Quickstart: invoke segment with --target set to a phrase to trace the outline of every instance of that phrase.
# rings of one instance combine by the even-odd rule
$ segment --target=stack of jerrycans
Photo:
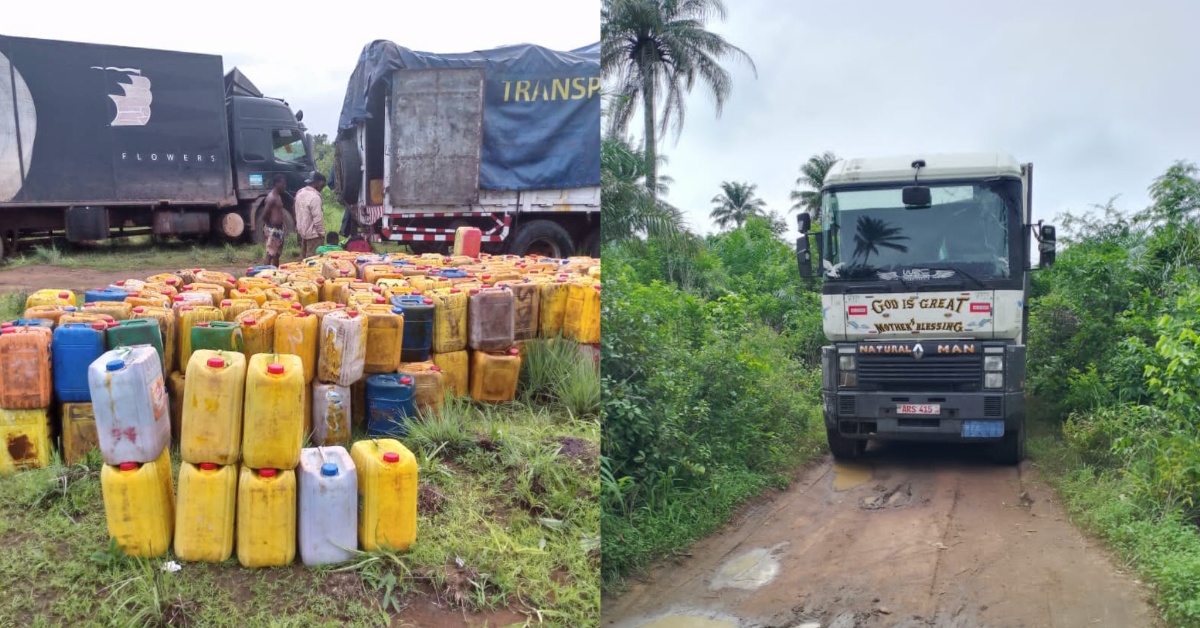
[[[52,403],[51,362],[51,331],[44,320],[20,320],[0,328],[0,434],[8,445],[0,450],[0,476],[23,469],[44,467],[49,463],[51,435],[47,410]]]
[[[246,377],[241,447],[242,463],[238,480],[237,496],[236,551],[239,561],[245,568],[288,565],[294,560],[297,545],[296,494],[295,470],[299,462],[304,435],[304,405],[307,397],[303,361],[297,354],[257,353],[249,358]]]
[[[240,457],[247,367],[246,357],[240,351],[200,349],[193,352],[185,368],[184,389],[181,406],[180,465],[178,499],[178,521],[174,537],[175,555],[186,561],[222,562],[232,556],[238,474],[238,462]]]
[[[350,441],[350,423],[352,415],[351,392],[350,387],[364,378],[366,365],[369,327],[368,317],[355,310],[336,309],[325,314],[320,318],[317,373],[312,387],[313,399],[313,441],[322,445],[348,445]],[[389,320],[398,332],[400,322],[396,317]]]
[[[471,289],[468,298],[468,345],[471,350],[470,379],[470,396],[477,401],[492,402],[512,401],[515,397],[520,368],[520,351],[515,346],[515,303],[513,291],[506,286],[478,289]]]
[[[88,376],[100,451],[105,464],[101,472],[101,484],[109,534],[127,554],[146,558],[161,556],[167,551],[173,536],[175,506],[169,446],[171,436],[168,404],[160,355],[153,346],[135,345],[107,351],[89,365]]]

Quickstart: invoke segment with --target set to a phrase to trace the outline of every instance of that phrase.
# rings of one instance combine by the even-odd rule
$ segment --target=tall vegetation
[[[754,63],[745,52],[728,42],[722,36],[705,29],[711,18],[726,19],[726,9],[723,0],[604,0],[602,7],[602,42],[601,63],[604,77],[615,82],[616,93],[610,114],[614,126],[622,131],[627,129],[636,108],[640,104],[643,117],[643,152],[646,162],[647,175],[645,181],[652,197],[657,197],[657,135],[672,127],[678,136],[682,128],[686,108],[684,99],[699,82],[712,96],[719,116],[732,88],[732,76],[720,63],[726,59],[746,61],[754,71]],[[655,120],[661,108],[661,120]]]
[[[834,152],[828,151],[811,157],[800,167],[800,175],[795,181],[796,188],[790,193],[790,197],[793,202],[792,210],[809,213],[814,224],[819,221],[821,208],[820,191],[824,184],[826,176],[838,159]]]
[[[764,200],[756,196],[756,185],[743,182],[721,182],[721,193],[715,196],[711,201],[714,206],[709,215],[722,230],[731,224],[740,228],[750,216],[763,216],[766,205]]]
[[[1035,273],[1030,318],[1028,386],[1043,410],[1044,420],[1066,437],[1061,445],[1052,445],[1044,460],[1061,468],[1066,500],[1083,522],[1105,537],[1156,585],[1160,607],[1171,624],[1200,625],[1200,531],[1200,313],[1200,179],[1195,165],[1179,161],[1150,185],[1152,206],[1129,215],[1116,210],[1111,201],[1090,214],[1063,216],[1065,246],[1051,270]]]

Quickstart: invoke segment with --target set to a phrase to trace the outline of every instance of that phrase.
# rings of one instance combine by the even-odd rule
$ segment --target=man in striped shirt
[[[325,186],[326,177],[319,172],[315,172],[305,181],[308,185],[297,192],[295,199],[295,212],[297,232],[301,250],[301,258],[305,259],[314,255],[318,246],[322,244],[325,233],[322,204],[321,192]]]

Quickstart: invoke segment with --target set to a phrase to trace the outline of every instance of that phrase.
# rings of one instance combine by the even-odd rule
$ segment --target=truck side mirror
[[[798,230],[801,236],[806,236],[811,228],[811,215],[807,212],[803,212],[797,215],[797,224]]]
[[[796,248],[798,268],[800,277],[807,279],[813,277],[813,272],[808,237],[806,233],[797,238]]]
[[[1056,230],[1054,226],[1050,225],[1044,225],[1040,227],[1039,250],[1040,255],[1039,264],[1039,268],[1046,268],[1054,264],[1056,253]]]

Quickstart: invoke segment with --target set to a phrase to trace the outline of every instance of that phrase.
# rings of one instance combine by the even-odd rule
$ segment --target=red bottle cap
[[[177,302],[181,302],[185,300],[184,299],[182,295],[174,295],[173,300]]]
[[[232,305],[232,301],[227,299],[221,301],[220,305],[223,307],[228,307]]]
[[[508,354],[514,356],[516,356],[520,354],[520,350],[518,348],[514,347],[508,350]]]
[[[116,327],[120,325],[119,324],[118,322],[114,320],[107,322],[107,327],[111,329]]]
[[[481,291],[477,288],[472,288],[469,293],[469,294],[474,295],[479,293]]]
[[[285,299],[290,299],[292,296],[292,292],[288,291],[284,291],[280,293],[280,296]]]
[[[379,296],[374,298],[374,303],[378,304],[382,304],[386,303],[386,299],[381,296]]]
[[[285,373],[285,368],[283,364],[277,363],[272,363],[268,365],[267,370],[269,374],[278,375]]]
[[[346,308],[346,305],[344,304],[339,303],[337,304],[336,305],[336,309],[342,309]]]
[[[170,277],[165,280],[164,283],[168,285],[172,285],[172,286],[178,283],[179,283],[179,279],[174,277]]]
[[[195,286],[191,285],[186,285],[181,288],[182,291],[191,291],[195,289]]]
[[[293,310],[300,311],[303,309],[301,304],[296,302],[291,303],[291,307]]]
[[[104,314],[106,315],[102,315],[103,319],[107,322],[111,322],[115,320],[114,319],[111,315]]]
[[[383,454],[383,461],[387,463],[395,463],[399,461],[400,457],[398,453],[389,451]]]
[[[126,284],[126,280],[118,280],[115,284],[115,285],[124,287],[123,286]],[[60,298],[62,295],[62,293],[60,293]]]
[[[267,468],[259,470],[259,476],[265,478],[271,478],[276,476],[277,470],[273,468]]]
[[[58,294],[58,298],[64,299],[71,298],[71,293],[65,291]]]
[[[207,365],[212,368],[224,368],[225,362],[223,358],[219,357],[212,357],[207,360]]]
[[[195,324],[195,326],[200,327],[209,327],[209,321],[200,321]]]
[[[121,462],[118,468],[122,471],[129,471],[136,470],[139,465],[137,462]]]
[[[481,276],[481,279],[486,280],[490,279],[491,277],[491,275],[489,274],[485,274]]]
[[[452,294],[456,294],[461,292],[462,291],[458,288],[451,288],[449,292]]]
[[[244,287],[240,288],[237,290],[242,293],[247,293],[248,291],[248,289]]]
[[[194,306],[188,305],[184,305],[179,308],[180,311],[189,311],[195,308],[192,307]]]
[[[305,311],[302,311],[298,312],[297,316],[302,317],[306,317],[310,315],[310,313]]]
[[[107,323],[102,321],[96,321],[91,325],[94,330],[101,331],[105,331],[107,328]]]
[[[442,369],[438,366],[432,366],[431,368],[430,366],[430,371],[435,372],[442,372]]]
[[[137,306],[132,309],[132,312],[140,314],[145,312],[145,308],[142,306]]]
[[[199,464],[199,469],[206,471],[211,471],[216,469],[218,465],[214,463],[210,462],[204,462]]]
[[[402,376],[399,380],[401,384],[406,385],[410,385],[412,382],[412,378],[408,376]]]
[[[423,294],[421,290],[414,290],[410,293],[414,296],[419,296]]]
[[[251,317],[252,318],[247,318],[243,319],[243,324],[247,326],[253,326],[257,323],[255,319]]]
[[[346,313],[350,318],[354,318],[358,316],[359,312],[356,310],[350,310]]]

